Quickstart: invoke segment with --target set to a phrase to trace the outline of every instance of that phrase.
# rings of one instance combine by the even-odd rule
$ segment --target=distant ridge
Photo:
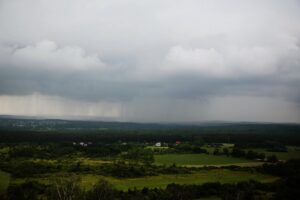
[[[299,123],[288,123],[284,122],[280,123],[272,122],[262,122],[240,121],[229,121],[213,120],[209,121],[191,122],[145,122],[123,121],[119,121],[114,119],[108,118],[104,118],[98,117],[100,118],[82,117],[64,117],[64,118],[52,116],[37,116],[15,115],[0,115],[0,120],[10,119],[11,120],[25,120],[48,121],[63,121],[67,123],[80,123],[103,124],[132,124],[136,125],[165,126],[185,127],[206,126],[217,126],[240,125],[294,125],[300,125]]]

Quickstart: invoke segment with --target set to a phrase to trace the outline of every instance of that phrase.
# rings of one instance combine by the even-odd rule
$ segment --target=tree
[[[249,159],[254,160],[252,159],[256,159],[257,155],[257,153],[251,150],[249,150],[246,154],[246,158]]]
[[[215,148],[213,154],[214,155],[219,155],[219,149],[217,148]]]
[[[229,156],[229,149],[227,148],[223,148],[223,153],[227,156]]]
[[[271,162],[274,163],[278,162],[278,160],[277,156],[273,154],[273,155],[267,157],[267,162]]]
[[[80,188],[80,178],[75,176],[70,176],[72,177],[66,177],[58,178],[53,181],[53,185],[54,185],[51,191],[50,192],[51,195],[50,199],[57,200],[78,200],[82,199],[83,194]]]
[[[100,179],[94,186],[92,191],[90,191],[88,195],[87,200],[110,200],[114,199],[115,190],[111,184],[107,181],[103,179]]]
[[[200,136],[195,136],[194,140],[194,144],[198,146],[203,146],[205,144],[204,139]]]
[[[154,155],[152,150],[148,149],[139,148],[135,148],[130,150],[129,150],[126,155],[123,156],[127,159],[128,159],[140,161],[145,163],[149,164],[153,162],[154,162]]]
[[[263,153],[259,153],[258,155],[258,159],[264,160],[265,158],[265,154]]]
[[[13,199],[22,200],[34,200],[38,199],[38,196],[39,194],[44,192],[44,186],[36,182],[31,181],[27,181],[21,184],[12,184],[8,187],[7,192],[7,199],[8,199],[15,200]],[[2,199],[1,196],[0,199]]]
[[[245,155],[245,151],[236,147],[234,148],[233,149],[231,155],[234,157],[244,157]]]

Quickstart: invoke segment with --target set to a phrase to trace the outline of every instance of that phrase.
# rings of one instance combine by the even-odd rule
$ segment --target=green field
[[[155,155],[155,163],[158,164],[170,165],[174,163],[177,165],[189,166],[193,166],[214,165],[221,165],[242,164],[246,164],[248,163],[252,165],[258,163],[256,164],[260,164],[259,162],[251,161],[248,160],[243,158],[237,158],[224,156],[222,155],[218,156],[203,154],[164,154],[162,155]]]
[[[233,183],[241,181],[254,180],[265,182],[270,182],[274,181],[278,178],[273,176],[257,173],[252,173],[244,171],[232,171],[225,169],[217,169],[213,170],[203,170],[190,174],[166,175],[153,176],[137,178],[127,178],[121,179],[91,174],[80,174],[81,179],[83,188],[87,190],[91,189],[94,184],[101,178],[103,178],[107,180],[114,185],[117,189],[126,190],[130,188],[134,188],[141,189],[144,187],[155,188],[155,187],[164,188],[171,183],[186,184],[202,184],[208,182],[216,182],[218,181],[222,183]],[[26,180],[34,180],[40,182],[44,184],[49,184],[50,180],[56,177],[59,177],[59,175],[54,174],[50,174],[44,177],[38,178],[27,178]],[[26,179],[14,179],[13,182],[18,183],[24,182]]]
[[[208,182],[216,182],[218,181],[222,183],[234,183],[240,181],[244,181],[252,179],[263,182],[271,182],[277,179],[277,178],[273,176],[256,173],[245,172],[239,171],[232,171],[224,169],[219,169],[215,170],[205,170],[201,171],[191,174],[165,175],[153,176],[150,177],[136,178],[118,179],[109,177],[105,177],[108,181],[112,183],[117,189],[126,190],[129,188],[135,188],[140,189],[144,187],[154,188],[156,187],[165,188],[168,184],[172,183],[185,184],[202,184]],[[101,176],[89,175],[82,175],[82,181],[83,185],[86,189],[90,189],[92,186]]]
[[[8,173],[1,171],[0,172],[0,192],[4,191],[8,187],[10,180],[10,175]]]
[[[252,148],[248,150],[253,150],[253,151],[261,153],[265,153],[266,156],[275,155],[276,155],[279,160],[284,160],[295,159],[299,159],[300,157],[300,147],[298,147],[288,146],[288,152],[269,152],[264,149],[260,148]]]

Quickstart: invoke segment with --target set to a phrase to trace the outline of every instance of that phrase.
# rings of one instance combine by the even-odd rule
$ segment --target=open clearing
[[[10,180],[10,175],[8,173],[1,171],[0,172],[0,192],[4,191],[8,187]]]
[[[127,178],[121,179],[110,177],[98,175],[90,174],[78,174],[81,178],[83,188],[87,190],[91,189],[96,182],[101,178],[108,180],[111,183],[118,189],[123,190],[132,189],[134,188],[141,189],[144,187],[154,188],[156,187],[161,188],[165,188],[168,184],[172,183],[183,184],[202,184],[208,182],[234,183],[239,181],[256,180],[262,182],[271,182],[277,180],[277,177],[258,173],[252,173],[244,171],[233,171],[225,169],[215,169],[213,170],[203,170],[190,174],[166,175],[153,176],[137,178]],[[26,180],[34,180],[45,184],[49,184],[49,181],[57,176],[54,174],[49,175],[45,177],[35,178],[30,178]],[[12,182],[19,183],[24,182],[26,179],[16,179]]]
[[[235,164],[236,165],[240,165],[240,164],[245,166],[248,163],[253,166],[255,164],[263,164],[260,162],[250,161],[246,159],[242,158],[226,157],[228,156],[218,155],[218,156],[203,154],[165,154],[161,155],[155,155],[155,164],[171,165],[175,163],[176,165],[187,166],[202,166],[207,165],[205,166],[214,165],[231,165]]]
[[[116,188],[121,190],[125,190],[136,187],[138,189],[142,189],[143,187],[156,188],[154,187],[165,188],[169,183],[186,184],[202,184],[208,182],[216,182],[218,181],[222,183],[232,183],[249,180],[251,179],[263,182],[269,182],[276,181],[277,177],[257,173],[253,173],[240,171],[232,171],[224,169],[219,169],[215,170],[205,170],[201,171],[191,174],[169,175],[163,175],[147,177],[139,178],[133,178],[119,179],[108,177],[103,177],[113,184]],[[87,175],[82,175],[82,181],[83,185],[86,189],[90,189],[97,181],[101,176]]]

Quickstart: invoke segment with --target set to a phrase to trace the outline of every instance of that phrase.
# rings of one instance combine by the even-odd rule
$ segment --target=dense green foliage
[[[0,141],[7,143],[19,143],[30,142],[43,143],[56,142],[54,143],[69,142],[94,141],[106,143],[123,142],[164,142],[173,143],[176,141],[194,142],[197,146],[200,143],[232,143],[237,144],[243,147],[263,147],[278,151],[284,151],[283,145],[296,145],[300,146],[300,125],[292,124],[232,124],[228,123],[212,124],[153,124],[131,123],[109,122],[74,121],[60,120],[7,119],[0,118]]]

